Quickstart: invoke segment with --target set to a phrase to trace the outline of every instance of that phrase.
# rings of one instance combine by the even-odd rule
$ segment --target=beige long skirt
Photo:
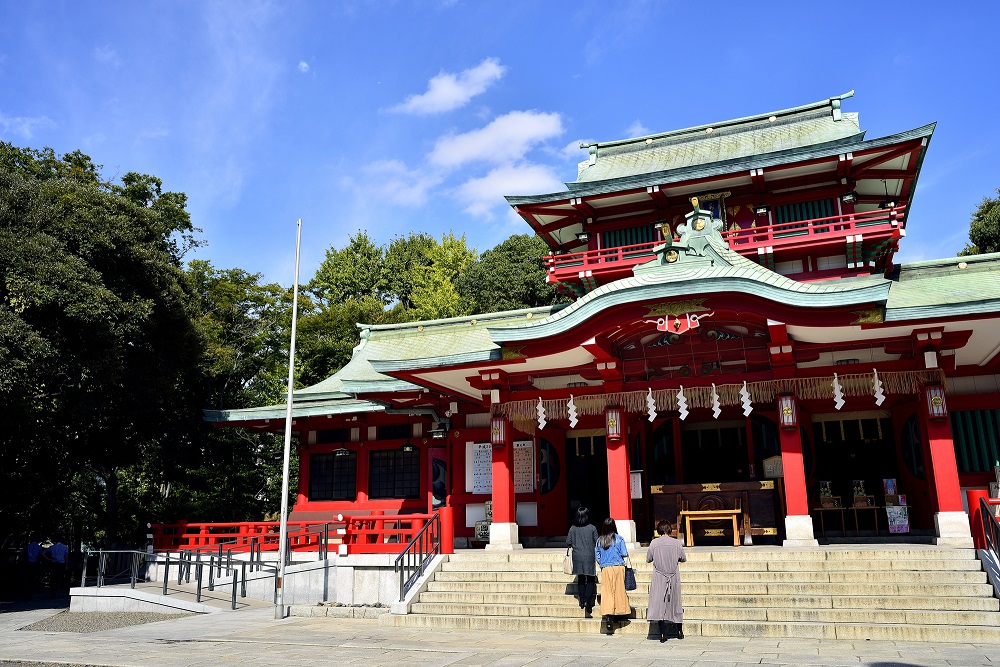
[[[609,566],[601,569],[601,604],[600,611],[602,615],[628,615],[632,612],[625,588],[624,578],[625,566]]]

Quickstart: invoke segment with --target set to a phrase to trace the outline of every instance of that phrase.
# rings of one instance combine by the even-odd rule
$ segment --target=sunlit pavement
[[[910,665],[1000,665],[997,645],[940,644],[784,639],[732,639],[691,637],[661,643],[633,636],[518,634],[482,632],[382,628],[373,620],[294,617],[276,621],[273,610],[261,609],[196,616],[93,633],[20,631],[26,626],[59,612],[52,609],[29,609],[0,612],[0,661],[132,666],[209,665],[231,664],[280,666],[334,664],[380,666],[454,665],[471,666],[567,665],[643,667],[656,664],[709,666],[716,665],[867,665],[883,667]]]

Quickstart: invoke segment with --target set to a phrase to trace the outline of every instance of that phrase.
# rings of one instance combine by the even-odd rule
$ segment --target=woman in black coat
[[[597,589],[597,581],[595,560],[595,548],[598,537],[597,529],[590,522],[588,509],[584,507],[579,507],[574,520],[574,525],[570,528],[567,538],[567,545],[572,548],[573,573],[577,578],[577,586],[580,608],[585,609],[586,617],[590,618],[596,601]]]

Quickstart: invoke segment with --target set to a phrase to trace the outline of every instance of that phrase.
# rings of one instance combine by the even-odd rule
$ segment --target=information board
[[[534,451],[533,440],[513,441],[513,477],[515,493],[530,493],[534,491]]]
[[[471,492],[475,494],[492,494],[492,447],[490,443],[469,443],[471,452],[472,487]]]

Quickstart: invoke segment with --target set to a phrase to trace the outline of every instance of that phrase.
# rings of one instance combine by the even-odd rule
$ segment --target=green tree
[[[382,302],[386,299],[388,287],[384,263],[384,249],[374,244],[365,232],[360,231],[350,238],[348,246],[342,249],[331,248],[326,251],[325,257],[313,279],[309,282],[305,290],[323,305],[341,304],[351,299],[372,298]]]
[[[493,248],[486,251],[463,271],[457,281],[457,288],[472,312],[487,313],[550,305],[569,300],[559,295],[555,287],[546,282],[546,273],[543,257],[551,252],[541,237],[525,235],[514,235]]]
[[[477,257],[476,250],[467,247],[465,236],[456,236],[450,232],[442,237],[441,243],[430,248],[428,255],[431,264],[424,266],[419,266],[414,274],[414,287],[410,296],[414,307],[409,313],[409,320],[428,320],[452,317],[469,314],[468,306],[463,301],[456,287],[456,281]]]
[[[994,198],[985,197],[973,213],[970,223],[969,233],[970,243],[960,252],[959,256],[1000,252],[1000,196]],[[1000,187],[996,193],[1000,195]]]
[[[193,323],[195,304],[180,265],[182,255],[194,244],[194,231],[181,194],[161,192],[158,179],[129,172],[118,187],[102,182],[90,158],[77,151],[56,159],[51,149],[31,151],[0,142],[0,369],[0,404],[7,406],[0,455],[0,505],[12,520],[9,526],[26,531],[25,520],[54,532],[67,514],[74,526],[113,543],[135,530],[141,518],[124,516],[119,505],[120,473],[142,461],[162,460],[192,445],[192,428],[198,417],[200,337]],[[74,480],[83,475],[100,494],[99,518],[73,515]]]

